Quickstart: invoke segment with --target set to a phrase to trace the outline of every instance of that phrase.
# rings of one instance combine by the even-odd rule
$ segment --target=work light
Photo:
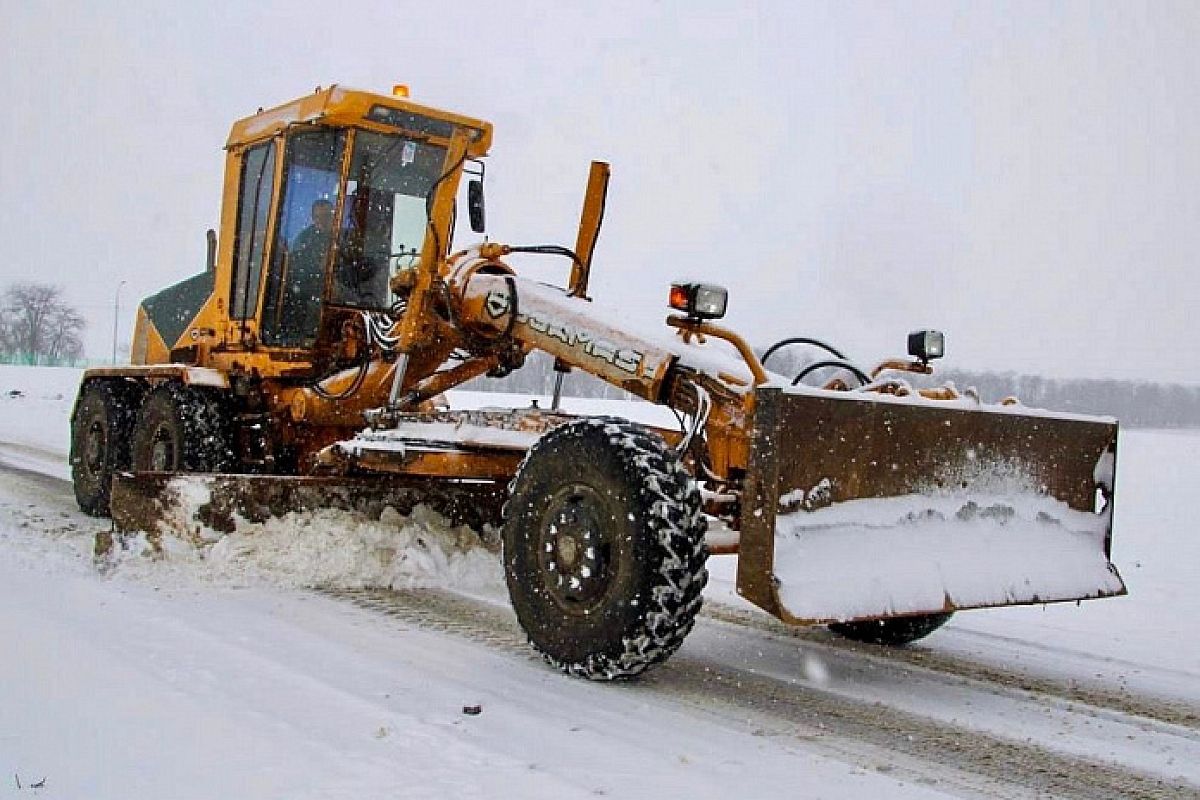
[[[913,332],[908,335],[908,354],[925,363],[933,359],[944,357],[944,336],[942,332],[934,330],[922,330]]]
[[[676,283],[671,286],[669,300],[670,307],[683,312],[693,319],[719,319],[725,315],[727,303],[727,290],[720,286],[698,283]]]

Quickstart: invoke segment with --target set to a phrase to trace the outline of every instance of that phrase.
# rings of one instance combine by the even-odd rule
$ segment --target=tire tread
[[[707,581],[704,516],[700,512],[700,499],[695,483],[675,453],[660,437],[631,422],[618,418],[594,417],[572,421],[545,434],[528,452],[509,487],[510,500],[504,511],[506,527],[514,517],[513,498],[520,498],[524,470],[565,437],[602,437],[627,472],[642,477],[638,501],[646,510],[646,524],[655,556],[650,590],[637,625],[623,636],[617,652],[593,652],[581,659],[567,660],[548,652],[530,637],[529,642],[553,666],[568,674],[595,680],[610,680],[631,678],[664,661],[677,650],[693,627],[702,603],[702,591]]]

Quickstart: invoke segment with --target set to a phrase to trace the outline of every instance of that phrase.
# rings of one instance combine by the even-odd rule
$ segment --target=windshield
[[[265,344],[279,346],[311,346],[317,338],[320,318],[320,302],[324,291],[326,267],[333,237],[333,221],[346,137],[345,132],[331,128],[299,132],[289,139],[285,164],[285,178],[263,310],[262,335]]]
[[[389,309],[396,299],[389,289],[391,276],[402,270],[414,268],[426,234],[426,196],[443,171],[446,154],[445,148],[393,135],[357,130],[355,134],[342,211],[335,264],[332,301],[337,304],[374,309]]]

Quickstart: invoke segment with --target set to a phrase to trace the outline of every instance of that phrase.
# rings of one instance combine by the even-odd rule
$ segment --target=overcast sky
[[[1200,381],[1200,276],[1200,3],[602,3],[572,4],[355,2],[62,3],[0,0],[0,243],[0,284],[29,278],[61,284],[90,319],[89,353],[103,357],[111,345],[114,293],[122,279],[121,340],[129,339],[133,301],[202,269],[205,228],[217,226],[225,139],[233,120],[333,83],[384,92],[406,82],[417,101],[489,119],[497,128],[488,170],[489,234],[498,242],[572,244],[590,158],[612,162],[613,182],[593,275],[593,294],[658,321],[672,278],[697,277],[730,287],[730,323],[761,345],[787,335],[823,336],[865,362],[902,352],[909,329],[944,329],[951,365],[1081,376]],[[538,277],[564,277],[567,269],[537,262]]]

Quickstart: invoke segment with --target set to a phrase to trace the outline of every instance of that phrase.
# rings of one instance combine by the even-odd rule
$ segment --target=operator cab
[[[317,339],[322,300],[333,306],[370,311],[390,311],[400,298],[389,290],[392,275],[416,265],[426,236],[426,198],[444,169],[446,148],[374,131],[318,128],[295,132],[286,138],[280,211],[267,278],[261,329],[263,344],[288,347],[310,347]]]
[[[283,183],[267,275],[261,321],[261,339],[267,346],[308,347],[316,343],[323,300],[333,306],[372,311],[389,311],[399,299],[388,290],[393,273],[415,266],[426,236],[426,197],[444,169],[446,148],[392,134],[363,130],[317,127],[293,132],[284,139]],[[247,168],[243,177],[252,181],[255,176]]]
[[[430,221],[434,191],[456,191],[458,183],[443,179],[462,165],[449,163],[453,135],[465,132],[468,146],[462,160],[483,156],[490,141],[490,124],[408,104],[406,100],[334,88],[237,123],[230,139],[231,158],[239,162],[229,288],[230,315],[243,334],[256,330],[257,340],[269,348],[310,349],[322,338],[336,337],[336,318],[359,312],[399,313],[405,300],[404,281],[393,278],[416,267],[430,237],[433,253],[445,253],[450,233],[450,220]],[[232,175],[227,172],[227,199]]]

